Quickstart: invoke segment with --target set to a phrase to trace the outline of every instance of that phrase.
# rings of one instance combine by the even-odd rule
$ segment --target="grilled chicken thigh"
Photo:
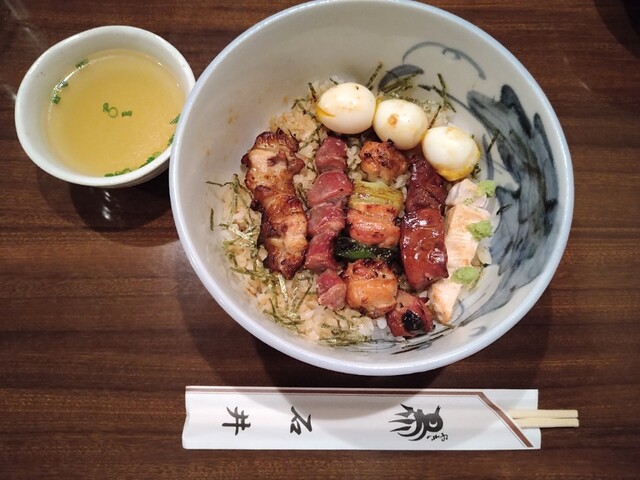
[[[385,261],[374,259],[361,259],[348,264],[341,276],[346,284],[346,302],[349,307],[373,318],[381,316],[394,309],[396,305],[396,297],[398,290],[398,283],[396,275]]]
[[[259,240],[265,247],[267,255],[264,261],[265,267],[280,273],[289,280],[303,264],[308,243],[306,238],[307,228],[307,220],[301,200],[297,197],[292,177],[305,165],[296,155],[298,147],[297,142],[291,137],[283,133],[265,132],[257,137],[253,146],[242,158],[242,163],[247,169],[245,184],[253,196],[252,208],[262,213],[261,228]]]

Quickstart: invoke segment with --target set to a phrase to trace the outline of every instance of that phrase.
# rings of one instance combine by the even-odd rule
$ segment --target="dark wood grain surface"
[[[640,312],[640,48],[638,3],[600,0],[480,1],[444,0],[431,2],[476,24],[510,49],[540,83],[560,118],[571,150],[575,175],[575,215],[567,250],[551,285],[531,312],[502,339],[468,359],[433,372],[392,378],[357,377],[325,371],[293,360],[254,339],[225,314],[199,283],[178,241],[170,208],[167,174],[139,187],[110,191],[68,185],[39,170],[22,151],[14,129],[14,95],[27,68],[49,46],[78,31],[106,24],[129,24],[152,30],[172,42],[186,57],[197,76],[231,40],[258,21],[296,2],[282,0],[164,1],[5,0],[0,9],[0,479],[74,478],[161,479],[213,478],[246,479],[354,478],[633,479],[640,477]],[[413,452],[188,451],[181,448],[185,385],[208,385],[407,387],[426,388],[539,388],[541,408],[578,408],[581,427],[542,431],[542,450],[531,452]]]

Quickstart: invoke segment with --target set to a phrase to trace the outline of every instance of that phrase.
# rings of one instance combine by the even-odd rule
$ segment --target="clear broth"
[[[174,75],[156,59],[132,50],[118,49],[99,52],[71,67],[67,75],[53,89],[52,96],[45,113],[45,130],[50,143],[62,162],[76,172],[95,176],[114,175],[137,169],[152,160],[170,145],[179,113],[184,105],[185,97],[183,90]]]

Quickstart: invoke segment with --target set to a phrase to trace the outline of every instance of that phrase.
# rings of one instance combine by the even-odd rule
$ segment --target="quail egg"
[[[417,104],[407,100],[399,99],[390,99],[382,101],[378,104],[373,121],[373,127],[378,137],[384,141],[391,140],[398,149],[403,150],[407,150],[415,147],[420,143],[429,126],[429,119],[425,111]]]
[[[325,91],[320,97],[316,106],[316,115],[319,121],[330,130],[340,134],[358,134],[371,127],[376,108],[376,99],[373,93],[365,86],[357,83],[348,82],[336,85]]]
[[[449,181],[455,181],[463,178],[471,173],[480,158],[480,150],[471,135],[455,125],[450,124],[445,126],[440,126],[429,129],[424,136],[421,143],[423,154],[427,160],[442,177]]]

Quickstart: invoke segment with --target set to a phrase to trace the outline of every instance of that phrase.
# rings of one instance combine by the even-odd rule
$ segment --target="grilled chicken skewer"
[[[264,263],[270,270],[281,273],[286,279],[291,279],[303,264],[308,243],[306,238],[307,222],[302,202],[296,193],[292,177],[304,167],[304,162],[296,156],[298,145],[296,140],[286,134],[270,132],[264,132],[257,137],[252,148],[243,156],[241,162],[247,169],[245,184],[253,196],[252,208],[262,213],[259,241],[265,246],[267,253]]]
[[[417,155],[412,157],[411,172],[407,190],[407,198],[405,202],[405,214],[402,221],[400,246],[402,263],[410,286],[417,291],[421,291],[437,280],[449,276],[446,267],[447,253],[444,241],[444,230],[443,216],[444,204],[447,193],[445,181],[435,171],[423,157]]]
[[[406,172],[408,163],[404,155],[389,142],[377,142],[369,141],[360,150],[361,167],[366,176],[366,181],[356,181],[353,193],[348,201],[347,223],[350,237],[364,245],[387,248],[396,246],[400,237],[400,229],[396,224],[396,219],[402,208],[402,193],[390,186],[398,176]],[[361,259],[348,264],[342,276],[347,285],[346,302],[350,307],[373,318],[387,314],[397,307],[398,281],[396,274],[386,261],[379,259]]]

